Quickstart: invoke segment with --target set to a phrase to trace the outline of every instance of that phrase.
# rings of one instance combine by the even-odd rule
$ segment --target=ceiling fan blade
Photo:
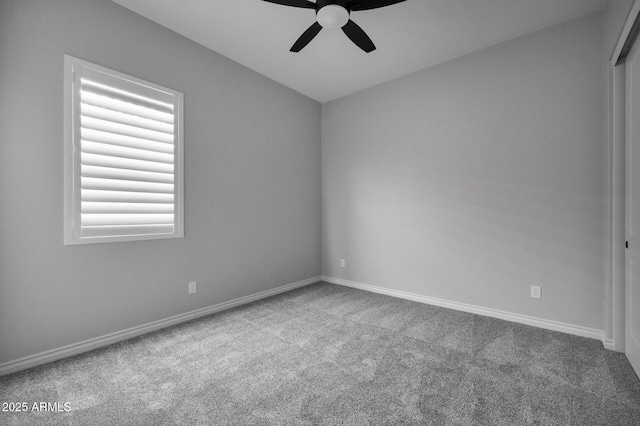
[[[282,5],[287,6],[303,8],[308,8],[315,9],[315,3],[305,0],[262,0],[264,1]]]
[[[346,25],[342,29],[343,31],[351,41],[363,50],[368,53],[376,49],[374,44],[361,27],[351,20],[349,20]]]
[[[298,52],[304,48],[320,31],[322,27],[318,22],[314,22],[299,38],[290,49],[291,52]]]
[[[406,1],[404,0],[352,0],[350,3],[350,7],[352,11],[357,11],[374,9],[383,7]]]

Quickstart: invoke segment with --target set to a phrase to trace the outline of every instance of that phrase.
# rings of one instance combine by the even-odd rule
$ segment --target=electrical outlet
[[[530,297],[533,298],[537,299],[541,299],[541,287],[539,286],[532,285],[531,288],[531,292]]]
[[[340,259],[340,267],[344,268],[345,266],[346,268],[346,264],[345,259]]]
[[[196,293],[197,289],[197,282],[195,281],[188,283],[188,294],[192,294]]]

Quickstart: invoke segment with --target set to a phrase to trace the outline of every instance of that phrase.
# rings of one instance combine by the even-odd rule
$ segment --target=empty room
[[[0,0],[0,425],[640,425],[640,243],[639,188],[640,88],[640,0]]]

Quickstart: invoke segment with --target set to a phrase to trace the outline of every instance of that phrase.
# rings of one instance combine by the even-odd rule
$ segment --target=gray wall
[[[603,184],[604,175],[603,120],[602,14],[595,14],[501,44],[421,72],[323,105],[322,130],[323,275],[602,330],[603,326],[604,231]],[[529,298],[529,285],[542,285],[542,300]],[[339,268],[340,258],[346,259],[346,268]]]
[[[313,277],[320,274],[320,104],[280,85],[107,0],[1,0],[0,5],[0,363]],[[70,246],[63,245],[63,53],[69,54],[185,93],[185,239]],[[187,281],[198,280],[198,294],[187,296]]]

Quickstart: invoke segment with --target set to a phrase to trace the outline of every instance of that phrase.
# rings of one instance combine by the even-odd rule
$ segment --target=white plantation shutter
[[[66,243],[119,241],[141,239],[182,237],[182,154],[181,121],[182,95],[177,92],[70,57],[65,55],[65,63],[68,67],[70,85],[68,98],[72,125],[67,129],[72,143],[67,156],[71,166],[67,202],[67,219],[71,229],[64,234]]]

